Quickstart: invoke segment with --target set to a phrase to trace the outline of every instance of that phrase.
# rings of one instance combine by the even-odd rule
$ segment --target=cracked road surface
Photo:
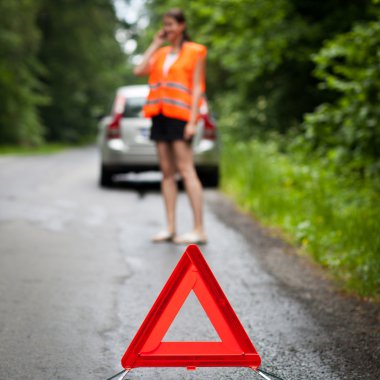
[[[164,218],[162,200],[157,187],[124,183],[111,190],[100,189],[97,185],[98,157],[94,147],[70,150],[53,155],[24,157],[0,156],[0,379],[68,379],[105,379],[121,370],[120,359],[185,249],[171,244],[153,245],[148,238],[163,227]],[[262,367],[287,379],[375,379],[380,377],[379,308],[338,292],[324,273],[305,258],[296,255],[293,249],[236,209],[232,203],[217,191],[206,190],[205,219],[210,244],[200,248],[262,359]],[[219,340],[195,296],[191,294],[164,338],[168,341]],[[181,368],[144,368],[132,371],[128,379],[257,379],[257,375],[248,369],[230,368],[201,368],[191,372]],[[191,228],[191,217],[185,193],[180,193],[178,201],[178,230],[183,233]]]

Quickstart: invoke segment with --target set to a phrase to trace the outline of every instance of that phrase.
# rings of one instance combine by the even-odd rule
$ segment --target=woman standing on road
[[[140,76],[149,75],[150,92],[144,110],[145,117],[152,117],[151,138],[156,144],[160,167],[163,175],[161,187],[165,205],[167,221],[167,229],[154,236],[152,240],[156,242],[173,241],[178,244],[205,243],[207,239],[203,228],[203,196],[202,187],[195,169],[191,144],[192,139],[196,132],[197,121],[200,103],[205,90],[205,66],[206,48],[202,45],[191,42],[187,33],[185,17],[181,9],[172,9],[163,15],[163,27],[155,36],[153,41],[145,53],[141,63],[135,67],[134,74]],[[190,232],[180,236],[176,236],[175,210],[177,194],[176,171],[181,175],[191,204],[194,218],[194,229]],[[161,47],[167,41],[169,46]]]

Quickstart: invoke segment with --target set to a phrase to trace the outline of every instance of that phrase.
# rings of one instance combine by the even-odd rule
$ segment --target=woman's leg
[[[170,143],[158,141],[156,145],[159,161],[161,171],[163,176],[161,184],[161,189],[164,199],[167,221],[167,232],[171,234],[175,234],[176,230],[175,221],[175,209],[177,194],[177,186],[175,178],[176,170],[173,153],[172,147]]]
[[[189,198],[194,217],[194,231],[202,240],[206,239],[204,231],[203,220],[203,195],[202,186],[198,177],[194,166],[192,149],[191,144],[182,140],[177,140],[173,142],[173,148],[176,166],[183,180],[185,188]]]

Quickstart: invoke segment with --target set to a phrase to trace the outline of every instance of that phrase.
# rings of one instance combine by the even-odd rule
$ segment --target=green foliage
[[[127,57],[122,53],[119,45],[115,39],[116,28],[127,27],[116,20],[111,0],[82,1],[78,0],[20,0],[18,1],[0,1],[0,91],[2,99],[0,106],[0,144],[40,145],[44,140],[74,142],[83,141],[94,135],[96,128],[95,116],[105,110],[117,86],[122,85],[127,77]]]
[[[380,287],[380,261],[378,257],[380,250],[380,193],[373,190],[373,185],[370,181],[356,180],[336,176],[334,171],[326,168],[321,168],[318,161],[301,162],[291,156],[279,153],[277,145],[273,142],[265,144],[254,140],[247,143],[225,140],[222,163],[223,189],[235,198],[238,203],[265,223],[279,227],[290,236],[291,241],[296,243],[306,251],[311,253],[316,261],[327,267],[348,287],[355,290],[361,295],[372,296],[378,294]]]
[[[27,156],[33,155],[50,154],[58,152],[72,147],[72,145],[65,144],[59,143],[53,143],[49,144],[41,144],[37,146],[28,146],[6,145],[0,145],[0,155],[29,155]]]
[[[317,65],[315,75],[322,81],[321,88],[331,90],[339,94],[335,102],[322,104],[312,113],[305,116],[305,135],[298,139],[300,144],[308,143],[308,147],[316,151],[322,157],[337,168],[364,173],[373,176],[380,176],[380,159],[379,154],[380,142],[380,20],[355,26],[350,32],[338,36],[332,40],[328,41],[320,52],[313,57]]]
[[[38,16],[38,24],[42,32],[42,38],[40,52],[40,59],[48,71],[41,78],[47,87],[52,100],[50,104],[41,109],[41,116],[47,128],[47,137],[49,141],[58,141],[77,142],[94,134],[96,123],[94,116],[98,113],[101,107],[109,103],[110,97],[118,86],[122,84],[122,66],[126,61],[114,37],[117,24],[112,6],[109,0],[87,1],[44,0]]]
[[[34,23],[39,1],[35,0],[21,0],[19,1],[0,1],[0,89],[1,96],[0,109],[0,142],[5,142],[26,145],[38,145],[43,139],[44,130],[39,119],[37,107],[46,103],[47,97],[43,95],[41,85],[35,77],[44,71],[36,58],[40,38],[40,34]]]

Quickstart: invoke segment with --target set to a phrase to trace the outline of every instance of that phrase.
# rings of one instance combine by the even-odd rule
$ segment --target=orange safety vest
[[[170,46],[163,47],[158,50],[152,58],[149,80],[150,91],[146,103],[143,108],[145,117],[152,117],[162,113],[165,116],[180,119],[186,121],[190,120],[192,102],[193,80],[193,75],[198,59],[206,56],[206,47],[197,43],[189,42],[184,42],[180,51],[177,59],[169,69],[166,75],[163,72],[163,67],[166,55],[170,52],[171,48]],[[203,77],[201,81],[202,87],[203,94],[205,90],[205,81]]]

